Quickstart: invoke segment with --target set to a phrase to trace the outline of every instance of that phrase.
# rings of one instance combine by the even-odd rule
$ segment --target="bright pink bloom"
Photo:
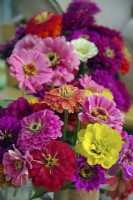
[[[20,50],[24,49],[27,50],[31,50],[36,48],[36,46],[41,39],[42,38],[38,38],[36,35],[32,35],[31,34],[27,35],[17,42],[14,48],[13,53],[17,53],[21,51]]]
[[[28,151],[23,156],[15,147],[13,152],[13,150],[9,150],[9,151],[5,153],[3,159],[4,173],[6,176],[6,180],[8,181],[12,180],[12,184],[18,187],[19,186],[21,186],[26,185],[26,181],[28,177],[29,173],[28,172],[28,168],[30,169],[32,168],[31,161],[33,160],[31,155],[30,155]]]
[[[43,89],[42,84],[51,81],[53,74],[52,69],[48,66],[50,66],[50,62],[47,60],[43,54],[35,50],[30,50],[26,51],[24,48],[17,53],[12,54],[8,60],[8,63],[12,66],[10,67],[11,71],[11,75],[17,79],[20,83],[19,84],[20,89],[25,90],[29,90],[27,91],[34,92],[35,90],[39,90]]]
[[[103,124],[107,124],[108,126],[117,130],[120,131],[122,130],[123,121],[124,121],[123,117],[124,117],[120,110],[116,108],[116,106],[115,102],[109,99],[102,95],[93,94],[87,97],[86,97],[85,101],[82,105],[83,113],[82,111],[79,115],[79,119],[83,122],[91,122],[95,123],[98,122]]]
[[[40,42],[40,44],[38,44],[38,50],[45,54],[48,60],[50,61],[51,65],[51,69],[53,70],[54,74],[53,78],[52,76],[52,82],[51,80],[52,85],[57,86],[61,86],[64,84],[71,82],[75,78],[75,74],[78,71],[80,62],[75,52],[74,51],[74,46],[71,44],[66,42],[66,41],[65,37],[58,37],[54,39],[50,37],[43,39],[43,42]]]

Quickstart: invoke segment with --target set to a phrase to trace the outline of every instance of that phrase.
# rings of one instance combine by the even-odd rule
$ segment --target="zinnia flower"
[[[72,85],[65,85],[60,88],[59,88],[52,90],[51,91],[46,93],[44,100],[47,105],[53,110],[55,110],[60,113],[62,113],[65,109],[68,110],[69,113],[73,113],[75,108],[79,105],[78,104],[84,101],[84,94],[83,90],[78,89],[77,87],[73,87]]]
[[[79,190],[83,188],[88,192],[95,190],[93,189],[99,190],[99,186],[106,183],[105,172],[105,171],[102,167],[98,165],[93,165],[95,166],[90,165],[86,162],[86,158],[82,156],[77,159],[77,169],[71,181],[75,183],[75,186],[77,190]]]
[[[45,54],[46,58],[50,61],[50,65],[52,70],[54,74],[52,78],[51,84],[55,86],[62,86],[62,85],[72,81],[75,77],[75,74],[78,72],[79,68],[80,61],[79,61],[78,57],[74,51],[75,49],[73,45],[69,43],[67,43],[65,37],[61,36],[63,37],[58,37],[54,39],[49,37],[43,40],[37,47],[39,51]]]
[[[102,95],[93,94],[87,97],[86,98],[84,103],[83,101],[81,108],[82,106],[82,111],[83,112],[79,113],[79,117],[80,121],[85,122],[91,122],[93,123],[98,122],[102,124],[106,124],[110,127],[120,131],[122,130],[122,126],[124,121],[124,117],[120,110],[116,108],[116,106],[115,102],[109,99]]]
[[[4,172],[5,176],[6,174],[6,180],[8,181],[12,180],[12,184],[16,186],[21,186],[26,185],[26,181],[28,178],[29,173],[28,172],[28,168],[31,169],[32,167],[31,163],[32,159],[32,156],[28,153],[30,152],[26,152],[25,155],[23,155],[17,150],[19,149],[14,148],[14,150],[10,150],[4,154],[3,160]]]
[[[123,175],[124,178],[128,180],[131,179],[133,179],[133,137],[132,135],[128,135],[130,136],[127,136],[125,143],[122,148],[121,152],[120,153],[119,162],[117,163],[121,164]]]
[[[38,44],[41,39],[39,38],[35,35],[27,34],[29,35],[27,35],[17,42],[14,48],[13,53],[19,53],[21,48],[21,51],[23,49],[27,50],[31,50],[36,48],[36,44],[37,46]]]
[[[98,53],[97,56],[96,56],[90,60],[88,60],[88,67],[92,67],[94,69],[104,69],[106,70],[113,75],[117,73],[120,69],[122,62],[123,58],[123,54],[122,54],[120,45],[113,39],[108,38],[103,36],[103,37],[95,43],[98,49]]]
[[[17,53],[12,54],[10,58],[9,57],[8,62],[11,66],[10,68],[11,70],[11,75],[17,79],[19,81],[20,81],[19,85],[20,89],[25,90],[25,89],[33,92],[36,90],[40,90],[44,87],[40,86],[44,83],[51,81],[51,79],[53,75],[52,69],[50,67],[50,63],[45,57],[43,54],[35,50],[30,50],[26,51],[24,48]]]
[[[59,141],[53,140],[52,140],[47,147],[47,148],[39,150],[35,150],[31,151],[31,154],[33,158],[32,165],[32,169],[29,170],[29,176],[32,180],[32,183],[37,187],[43,187],[48,191],[59,191],[62,187],[66,185],[66,181],[71,179],[76,169],[76,165],[75,160],[76,162],[76,156],[74,151],[69,148],[68,144]]]
[[[12,187],[13,185],[11,181],[7,181],[4,173],[4,169],[2,164],[0,164],[0,188],[2,188],[4,186]]]
[[[83,38],[79,38],[79,39],[72,40],[71,43],[74,45],[76,54],[77,54],[79,59],[84,62],[86,62],[88,59],[93,57],[97,55],[98,54],[98,50],[94,43],[90,42],[87,40]]]
[[[100,11],[100,10],[95,3],[92,2],[87,0],[75,0],[71,3],[70,3],[67,9],[67,12],[63,13],[63,31],[74,30],[80,29],[84,28],[84,29],[89,27],[90,26],[95,22],[94,15]]]
[[[34,16],[27,22],[26,31],[27,34],[37,35],[39,37],[44,38],[49,36],[54,38],[60,35],[61,35],[62,27],[62,16],[58,15],[59,14],[54,14],[50,12],[40,12]]]
[[[4,109],[2,109],[2,115],[5,116],[11,116],[21,120],[22,118],[31,114],[32,112],[32,108],[26,99],[22,97],[19,98],[11,103],[7,105],[9,106],[8,107]]]
[[[57,115],[55,115],[53,111],[47,109],[35,113],[27,117],[24,117],[21,122],[21,124],[22,128],[18,138],[17,143],[19,147],[19,149],[25,152],[27,150],[35,149],[39,149],[49,143],[50,139],[55,139],[62,136],[61,129],[61,125],[62,127],[63,123],[59,118]]]
[[[110,128],[106,125],[104,124],[100,124],[96,123],[93,125],[94,124],[89,124],[86,129],[81,129],[79,133],[78,132],[78,136],[80,143],[76,145],[76,152],[79,153],[84,156],[87,157],[87,163],[91,165],[95,165],[99,164],[100,165],[104,168],[106,169],[110,168],[113,164],[115,164],[119,157],[119,153],[124,143],[122,140],[121,136],[117,131]]]
[[[2,117],[0,120],[0,163],[1,163],[3,158],[3,154],[7,151],[12,148],[12,144],[16,144],[16,143],[18,136],[19,133],[21,128],[20,123],[20,121],[13,117]]]

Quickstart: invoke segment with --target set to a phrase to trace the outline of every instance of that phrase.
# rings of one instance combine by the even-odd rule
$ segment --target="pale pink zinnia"
[[[53,72],[51,68],[50,67],[50,63],[43,54],[35,50],[30,50],[26,51],[24,48],[17,53],[12,54],[8,60],[8,62],[11,66],[10,68],[11,72],[10,74],[14,77],[20,82],[19,84],[19,88],[23,90],[27,90],[31,92],[34,92],[35,90],[39,90],[43,89],[42,84],[46,83],[50,81],[53,75]]]
[[[41,39],[42,38],[39,38],[35,35],[27,34],[29,35],[27,35],[17,42],[13,50],[13,53],[17,53],[21,51],[20,50],[24,49],[27,50],[31,50],[36,49],[36,45],[38,45],[38,44]]]
[[[50,66],[54,73],[54,75],[52,78],[51,84],[55,86],[62,86],[63,84],[70,83],[75,78],[75,74],[78,72],[79,68],[80,61],[79,61],[78,57],[74,51],[74,46],[66,41],[65,37],[58,37],[54,39],[50,37],[43,39],[43,42],[40,42],[37,47],[39,51],[46,55],[47,59],[49,60],[51,64]]]
[[[94,123],[98,122],[103,124],[107,124],[108,126],[117,130],[120,131],[122,130],[123,120],[124,122],[123,115],[120,111],[120,110],[116,108],[116,103],[112,100],[109,99],[102,95],[93,94],[87,97],[86,97],[85,101],[82,105],[82,111],[83,112],[79,113],[79,117],[80,121],[85,122],[90,122]]]
[[[28,151],[23,156],[14,146],[14,150],[10,150],[4,154],[3,160],[4,172],[5,176],[6,174],[6,180],[9,181],[11,180],[13,185],[17,187],[20,186],[26,185],[26,181],[27,181],[29,173],[28,172],[28,168],[31,169],[32,167],[31,162],[33,159],[31,155],[30,155]]]

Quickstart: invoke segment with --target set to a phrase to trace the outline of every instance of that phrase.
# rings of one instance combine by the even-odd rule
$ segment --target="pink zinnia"
[[[74,51],[74,46],[71,44],[66,42],[66,41],[65,37],[58,37],[54,39],[50,37],[43,39],[43,42],[40,42],[38,45],[38,50],[45,54],[47,58],[50,62],[51,64],[50,66],[54,73],[54,75],[52,78],[52,82],[51,80],[52,85],[57,86],[61,86],[64,84],[71,82],[75,77],[75,75],[79,69],[79,66],[80,62],[75,52]]]
[[[58,116],[54,114],[54,112],[48,109],[46,109],[41,111],[40,111],[33,114],[27,117],[24,117],[21,122],[21,126],[22,128],[20,133],[18,137],[17,143],[19,147],[19,149],[25,152],[26,150],[39,149],[46,146],[50,141],[50,139],[57,139],[57,138],[62,136],[61,127],[63,124],[63,123]]]
[[[38,38],[36,35],[32,35],[30,34],[28,35],[27,35],[17,42],[14,48],[13,53],[17,53],[20,52],[20,48],[22,50],[23,49],[27,50],[31,50],[36,48],[36,46],[41,39],[42,38]]]
[[[107,124],[110,127],[115,129],[119,131],[122,129],[122,125],[124,120],[123,118],[123,114],[121,113],[119,109],[116,108],[116,106],[115,102],[109,99],[102,95],[93,94],[89,96],[87,96],[85,101],[82,105],[83,112],[80,113],[79,116],[80,121],[85,122],[91,122],[95,123],[98,122],[103,124]]]
[[[26,181],[28,177],[29,173],[28,172],[28,168],[31,169],[32,167],[31,163],[32,159],[32,157],[29,153],[28,150],[23,156],[15,147],[13,152],[13,150],[9,150],[9,151],[5,153],[3,159],[4,173],[6,176],[6,180],[8,181],[12,180],[12,184],[17,187],[20,186],[26,185]]]
[[[26,51],[24,48],[17,53],[12,54],[8,60],[8,63],[12,66],[10,67],[11,71],[11,75],[17,79],[20,83],[19,84],[20,89],[25,90],[27,90],[31,92],[35,92],[35,90],[39,90],[43,89],[42,84],[43,84],[52,80],[51,79],[53,75],[52,69],[48,66],[50,66],[50,63],[43,54],[35,50],[30,50]]]

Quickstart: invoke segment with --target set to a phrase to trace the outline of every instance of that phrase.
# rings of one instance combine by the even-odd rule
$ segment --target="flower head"
[[[121,166],[122,167],[123,177],[128,180],[131,179],[133,179],[133,137],[132,135],[128,135],[130,136],[127,136],[125,143],[123,146],[121,151],[120,154],[119,162],[118,162]]]
[[[76,165],[75,160],[76,162],[76,156],[74,151],[69,148],[68,144],[58,141],[54,140],[53,139],[45,149],[31,151],[31,154],[33,158],[32,165],[32,169],[29,170],[29,174],[33,184],[38,187],[43,187],[48,191],[58,191],[62,188],[61,187],[66,185],[66,181],[71,179],[76,169]]]
[[[55,37],[60,35],[62,30],[62,16],[58,15],[59,14],[54,14],[50,12],[40,12],[34,16],[27,22],[26,31],[27,34],[37,35],[39,37],[44,38],[49,36],[55,38]]]
[[[69,113],[73,113],[75,108],[79,105],[78,104],[84,101],[84,94],[83,90],[78,89],[77,87],[73,87],[72,85],[65,85],[59,88],[55,89],[54,89],[49,92],[46,93],[44,100],[47,105],[52,109],[57,111],[57,112],[61,113],[66,109],[67,109]]]
[[[104,124],[100,124],[96,123],[93,125],[94,124],[89,124],[86,129],[81,129],[79,133],[78,132],[78,136],[80,143],[76,145],[76,152],[79,153],[84,156],[87,157],[87,163],[91,165],[95,165],[99,164],[100,165],[104,168],[106,169],[110,168],[113,164],[115,164],[118,159],[120,150],[121,150],[122,146],[124,143],[120,135],[117,131],[110,128],[106,125]]]
[[[63,29],[64,31],[71,30],[75,30],[84,28],[88,28],[90,26],[95,22],[94,15],[100,11],[100,10],[95,3],[92,2],[87,0],[74,0],[73,2],[69,4],[69,6],[67,10],[67,12],[63,13]]]
[[[8,186],[9,187],[13,186],[12,182],[11,181],[7,181],[6,178],[5,174],[4,173],[4,169],[2,164],[0,164],[0,188],[4,186]]]
[[[62,136],[61,129],[61,127],[63,124],[62,120],[61,122],[58,116],[54,114],[54,112],[48,109],[45,110],[42,110],[22,119],[21,124],[22,128],[18,138],[17,143],[19,147],[19,149],[25,152],[26,150],[39,149],[43,147],[41,146],[45,146],[49,143],[50,139],[55,139]]]
[[[11,70],[11,75],[17,79],[19,81],[20,81],[19,85],[20,89],[25,90],[25,89],[33,92],[36,90],[40,90],[43,88],[42,85],[44,83],[51,81],[51,79],[53,75],[52,69],[48,66],[50,66],[50,62],[47,60],[43,54],[35,50],[31,50],[25,51],[27,50],[23,49],[17,53],[12,54],[10,58],[9,57],[8,62],[11,66],[10,68]]]
[[[88,66],[93,67],[95,69],[104,69],[108,71],[109,71],[109,73],[113,74],[113,75],[117,73],[119,70],[121,66],[123,57],[121,50],[121,49],[120,45],[116,43],[114,39],[111,39],[107,37],[101,37],[101,39],[99,40],[97,40],[96,45],[98,49],[98,55],[93,58],[88,62]]]
[[[7,151],[9,150],[7,149],[11,149],[13,144],[17,144],[16,143],[18,136],[19,133],[21,128],[20,121],[13,117],[2,117],[0,120],[0,163],[1,163],[3,158],[3,154]]]
[[[74,47],[73,45],[69,43],[69,44],[67,43],[65,37],[61,36],[63,37],[58,37],[54,39],[49,37],[44,39],[38,46],[38,50],[44,54],[46,54],[45,55],[47,59],[50,63],[51,70],[52,70],[54,74],[51,81],[51,84],[55,86],[62,86],[62,85],[72,81],[75,77],[75,75],[79,69],[79,66],[80,62],[78,58],[78,57],[74,51]]]
[[[77,169],[71,181],[74,182],[75,182],[76,189],[79,190],[83,188],[88,192],[89,192],[95,189],[99,189],[100,184],[104,184],[106,183],[105,172],[105,171],[101,166],[97,165],[90,165],[86,162],[86,158],[82,156],[77,159]]]
[[[79,39],[72,40],[71,43],[74,45],[76,54],[77,54],[79,59],[84,62],[86,62],[88,59],[93,57],[97,55],[98,54],[98,50],[94,43],[90,42],[87,40],[83,38],[79,38]]]
[[[117,130],[122,130],[122,125],[124,121],[124,117],[120,110],[116,108],[116,106],[115,102],[109,99],[102,95],[93,94],[87,97],[86,96],[85,102],[82,103],[82,111],[83,112],[79,113],[79,117],[80,121],[85,122],[94,122],[92,123],[98,122],[102,124],[107,124],[108,126]]]
[[[22,155],[19,150],[15,148],[14,150],[10,150],[4,154],[3,160],[4,172],[5,176],[6,174],[6,180],[8,181],[12,180],[12,184],[16,186],[21,186],[26,185],[26,181],[28,177],[28,168],[32,168],[31,162],[32,160],[32,156],[28,153],[30,152],[26,152],[25,155]]]

